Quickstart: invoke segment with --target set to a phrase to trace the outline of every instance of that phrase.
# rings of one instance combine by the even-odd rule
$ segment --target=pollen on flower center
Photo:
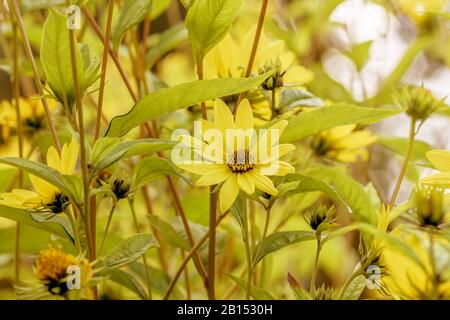
[[[234,151],[234,153],[228,157],[227,162],[228,167],[230,168],[233,173],[244,173],[253,170],[255,164],[254,159],[248,150],[240,150],[238,151]]]

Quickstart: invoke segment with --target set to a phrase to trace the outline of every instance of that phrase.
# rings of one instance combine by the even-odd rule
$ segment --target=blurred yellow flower
[[[16,189],[9,193],[0,194],[0,204],[13,207],[22,208],[45,209],[49,210],[56,214],[62,213],[71,200],[57,188],[44,180],[30,174],[30,179],[35,191]],[[60,156],[54,147],[50,147],[47,153],[47,165],[55,169],[64,175],[70,175],[74,172],[77,162],[79,150],[79,144],[74,138],[70,143],[63,146]]]
[[[430,176],[423,179],[422,183],[429,185],[432,185],[436,187],[446,188],[450,188],[450,151],[444,150],[432,150],[427,153],[426,156],[431,163],[435,168],[441,172]]]
[[[53,294],[64,296],[69,289],[67,283],[68,271],[70,267],[80,267],[80,289],[87,286],[92,272],[92,268],[87,260],[83,259],[79,259],[72,255],[66,253],[58,248],[50,247],[40,252],[35,264],[35,270],[34,270],[36,277],[46,285],[49,291]]]
[[[438,276],[438,283],[435,294],[433,291],[433,273],[430,261],[429,248],[430,242],[426,238],[424,232],[418,232],[402,227],[398,227],[389,234],[397,237],[407,246],[412,250],[423,265],[423,267],[404,254],[399,253],[398,249],[388,245],[384,249],[382,254],[388,270],[388,275],[383,278],[383,282],[395,299],[450,299],[450,279],[444,275],[443,270],[437,270]],[[448,244],[438,236],[435,236],[433,241],[435,262],[436,266],[448,266],[449,260],[449,251]],[[442,264],[437,261],[442,259]]]
[[[277,195],[277,190],[268,176],[282,176],[296,171],[291,165],[278,159],[295,149],[295,145],[287,144],[278,145],[278,141],[270,140],[269,144],[262,145],[271,137],[273,132],[278,131],[278,138],[288,123],[284,120],[279,122],[257,137],[252,133],[247,137],[248,132],[254,132],[254,119],[251,106],[248,100],[244,99],[239,106],[235,121],[229,107],[219,98],[215,101],[214,112],[214,124],[204,121],[203,128],[219,131],[224,139],[207,140],[207,143],[190,136],[180,136],[181,140],[191,149],[205,157],[207,161],[183,161],[176,163],[182,169],[202,176],[196,182],[196,186],[208,186],[223,183],[220,190],[220,209],[223,213],[228,210],[234,202],[240,190],[251,196],[257,189],[270,195]],[[266,153],[261,152],[261,148],[267,148]],[[209,150],[215,150],[214,154]],[[277,147],[277,152],[273,151]]]
[[[356,130],[357,125],[346,125],[344,126],[339,126],[323,132],[314,138],[312,143],[312,147],[316,154],[320,156],[324,156],[341,162],[348,163],[356,162],[359,158],[366,162],[368,159],[368,152],[366,148],[375,142],[378,139],[372,133],[366,130]]]
[[[252,74],[256,74],[271,70],[275,70],[275,74],[262,86],[266,89],[270,90],[277,86],[301,86],[313,80],[313,73],[309,70],[301,66],[297,65],[295,54],[287,49],[285,43],[281,40],[274,40],[269,38],[266,34],[262,33],[252,70]],[[246,68],[251,54],[255,28],[245,35],[242,39],[238,40],[234,38],[229,34],[215,47],[207,54],[204,60],[205,78],[209,79],[235,77],[244,77]],[[253,91],[248,96],[254,111],[256,117],[265,120],[271,120],[271,115],[270,104],[263,94],[257,91]]]

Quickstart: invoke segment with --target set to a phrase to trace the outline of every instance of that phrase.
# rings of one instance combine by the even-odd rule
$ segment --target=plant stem
[[[21,15],[19,7],[16,0],[9,0],[9,6],[13,9],[15,17],[21,33],[24,47],[32,68],[35,84],[37,90],[44,108],[47,119],[52,137],[54,141],[57,150],[60,154],[61,149],[61,145],[56,130],[53,120],[51,117],[50,111],[45,95],[42,85],[37,66],[35,61],[31,47],[24,25]]]
[[[190,259],[195,256],[195,254],[198,250],[208,239],[210,235],[210,230],[208,230],[205,234],[192,248],[182,262],[174,276],[166,291],[164,295],[163,300],[168,300],[173,290],[176,283]],[[227,216],[228,212],[226,212],[220,216],[217,222],[216,227],[221,223],[223,219]]]
[[[117,55],[110,46],[109,49],[109,53],[115,64],[117,69],[131,96],[134,102],[138,102],[138,97],[134,91],[130,82],[119,60]],[[101,30],[93,16],[90,13],[86,7],[83,7],[82,10],[92,28],[102,42],[105,42],[105,36]]]
[[[203,80],[204,78],[204,71],[203,62],[203,58],[199,58],[197,61],[197,72],[198,80]],[[207,103],[203,102],[201,104],[201,110],[202,118],[205,120],[207,120],[207,113],[206,104]]]
[[[143,262],[144,266],[144,271],[147,283],[148,295],[149,299],[152,300],[152,293],[150,276],[148,268],[148,262],[144,252],[144,254],[142,257]],[[134,202],[131,197],[128,200],[133,219],[133,220],[135,227],[137,233],[141,233],[137,217],[134,206]]]
[[[74,215],[72,210],[69,208],[68,207],[65,211],[66,214],[69,219],[71,226],[73,230],[75,241],[75,246],[78,251],[79,255],[80,254],[82,253],[82,249],[80,239],[79,237],[77,223]]]
[[[216,223],[217,217],[217,193],[213,193],[213,189],[211,186],[210,195],[210,213],[209,226],[210,234],[208,250],[208,295],[210,300],[215,300],[215,283],[216,261],[216,227],[217,221]]]
[[[253,66],[255,60],[259,42],[261,35],[267,9],[268,4],[268,0],[263,0],[260,12],[256,31],[252,47],[252,49],[246,70],[245,75],[246,78],[250,77]],[[245,97],[247,93],[248,92],[242,92],[239,96],[234,112],[236,113],[240,103]]]
[[[402,183],[407,171],[409,162],[412,152],[415,140],[415,136],[416,134],[415,129],[416,125],[416,121],[412,116],[411,118],[409,136],[409,141],[407,149],[406,154],[403,161],[401,170],[394,189],[389,205],[390,209],[391,207],[392,209],[396,202],[400,189]]]
[[[98,100],[97,112],[96,121],[95,134],[94,139],[96,140],[99,138],[100,132],[102,114],[105,88],[106,76],[108,57],[110,46],[110,41],[109,41],[111,30],[112,21],[114,8],[114,0],[108,0],[108,13],[107,18],[105,35],[103,45],[104,46],[103,50],[103,54],[101,74],[99,93]]]
[[[253,265],[250,247],[250,240],[248,226],[249,226],[248,219],[248,215],[246,211],[245,213],[245,232],[244,239],[245,247],[247,262],[247,285],[246,296],[246,300],[250,300],[251,287],[252,283],[253,273]]]
[[[78,124],[80,140],[80,160],[82,176],[84,200],[84,205],[82,210],[86,225],[88,248],[88,252],[89,260],[92,261],[95,259],[95,231],[92,227],[90,212],[90,190],[89,171],[87,164],[86,143],[84,127],[84,120],[82,100],[81,95],[77,70],[76,49],[76,40],[74,31],[69,28],[70,50],[73,80],[75,90],[76,106],[78,114]],[[70,6],[70,0],[66,0],[66,4]]]
[[[318,232],[316,234],[317,241],[317,245],[315,259],[313,270],[311,278],[310,289],[312,293],[315,291],[316,285],[316,280],[318,268],[320,254],[322,246],[321,238],[321,234],[322,233]]]
[[[109,230],[113,215],[117,205],[116,201],[115,200],[110,210],[108,218],[107,223],[103,236],[100,247],[99,254],[101,256],[103,251],[106,238],[109,231]]]
[[[13,62],[11,80],[13,91],[14,102],[16,114],[17,130],[18,141],[19,157],[23,159],[23,137],[22,122],[19,98],[20,93],[18,77],[19,48],[18,39],[17,24],[15,20],[11,14],[11,20],[13,35],[13,51],[12,49]],[[18,285],[20,281],[20,223],[16,223],[15,237],[14,242],[14,280],[16,285]],[[19,169],[19,188],[23,188],[23,171]]]
[[[175,206],[179,215],[180,215],[184,228],[191,246],[195,246],[195,241],[192,234],[187,217],[182,206],[181,202],[172,179],[168,175],[167,179],[169,186],[170,190],[171,190]],[[199,252],[194,252],[194,261],[198,271],[202,278],[204,282],[206,288],[208,288],[207,281],[207,277],[205,269],[198,253]]]

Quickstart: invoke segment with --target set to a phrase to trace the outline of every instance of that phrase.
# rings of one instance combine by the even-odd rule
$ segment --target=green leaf
[[[177,143],[172,141],[157,139],[145,139],[125,141],[118,143],[113,140],[108,140],[111,138],[105,138],[107,139],[100,142],[94,148],[93,153],[93,157],[91,165],[93,166],[93,177],[99,173],[104,169],[112,165],[121,159],[137,155],[145,155],[152,152],[155,152],[172,148]],[[108,141],[111,141],[112,146],[108,146]]]
[[[164,293],[171,281],[170,277],[162,271],[149,265],[147,268],[148,273],[150,276],[150,280],[152,287],[153,291],[160,293]],[[138,276],[144,284],[146,282],[146,278],[145,267],[142,263],[136,261],[130,264],[127,268]],[[173,298],[180,297],[180,292],[179,288],[175,288],[174,291]]]
[[[258,246],[257,252],[259,253],[254,258],[254,263],[256,264],[260,262],[263,258],[269,254],[277,251],[285,247],[299,242],[312,240],[316,239],[316,235],[315,231],[305,231],[289,231],[277,232],[270,235],[263,240]]]
[[[318,167],[307,172],[306,175],[322,181],[332,186],[335,191],[351,210],[352,213],[358,221],[363,221],[375,224],[377,220],[377,210],[380,208],[374,208],[370,197],[362,185],[337,168],[322,166],[318,166]]]
[[[238,14],[243,1],[241,0],[196,0],[191,6],[188,11],[185,22],[189,33],[189,37],[196,61],[200,61],[206,54],[210,50],[224,38]]]
[[[68,196],[74,201],[78,204],[79,195],[77,195],[78,190],[74,189],[75,183],[73,179],[65,177],[56,170],[43,164],[20,158],[7,157],[5,158],[0,158],[0,163],[15,167],[23,170],[46,181],[56,187],[63,192]]]
[[[142,160],[138,163],[134,170],[134,176],[133,183],[136,188],[147,184],[156,180],[162,177],[172,175],[176,175],[186,180],[187,182],[187,179],[179,173],[174,165],[169,161],[165,159],[157,157],[151,157]]]
[[[328,129],[338,126],[352,124],[368,124],[376,122],[385,118],[393,116],[402,112],[398,109],[367,108],[344,104],[336,104],[334,105],[328,106],[310,111],[301,113],[290,120],[288,125],[283,133],[281,137],[281,143],[297,141],[316,134]]]
[[[70,109],[75,101],[75,91],[73,79],[73,75],[71,61],[69,30],[66,25],[66,17],[54,11],[50,11],[43,27],[40,58],[47,82],[51,89],[55,97],[64,106],[66,101]],[[77,69],[78,79],[84,79],[83,66],[81,52],[76,50]]]
[[[187,40],[188,36],[188,32],[183,23],[179,23],[163,32],[162,34],[158,35],[158,39],[156,41],[150,48],[147,54],[145,59],[147,68],[151,69],[157,61],[161,58],[166,54]]]
[[[112,39],[113,45],[117,48],[120,42],[126,31],[143,21],[149,14],[152,8],[152,0],[126,0],[121,10],[120,15],[112,33]]]
[[[134,128],[150,120],[155,119],[165,114],[209,100],[232,95],[245,91],[258,86],[267,79],[270,73],[265,74],[254,78],[247,79],[241,78],[229,78],[195,81],[178,85],[168,88],[161,89],[148,95],[142,99],[126,114],[113,118],[107,131],[106,135],[111,137],[124,135]]]
[[[322,99],[316,97],[311,93],[303,89],[293,88],[286,88],[281,92],[280,99],[280,103],[279,107],[281,110],[288,109],[292,109],[300,107],[320,107],[324,105]]]
[[[409,142],[409,138],[393,137],[379,137],[377,143],[387,148],[396,154],[404,157],[406,153]],[[425,154],[433,148],[427,143],[419,140],[416,140],[413,146],[411,157],[411,160],[415,162],[415,163],[426,164],[428,161]]]
[[[191,247],[189,243],[185,238],[181,237],[177,231],[167,222],[155,215],[149,215],[148,218],[151,224],[160,234],[164,238],[165,242],[169,243],[171,245],[188,251]]]
[[[127,288],[138,295],[143,301],[148,299],[146,290],[144,284],[137,277],[134,273],[126,270],[117,269],[110,272],[109,279]]]
[[[358,300],[362,293],[366,287],[367,283],[367,278],[363,275],[359,275],[350,283],[345,292],[344,291],[340,297],[341,300]]]
[[[145,254],[148,249],[158,247],[157,242],[151,234],[138,234],[123,241],[116,247],[103,257],[99,260],[96,266],[100,268],[99,274],[103,275],[108,273],[113,270],[120,268],[129,264],[135,261]]]
[[[169,6],[171,2],[171,0],[155,0],[157,1],[153,1],[153,5],[151,9],[150,16],[151,19],[153,20],[157,18],[166,11]]]
[[[70,224],[66,216],[60,215],[58,222],[54,220],[39,222],[36,218],[36,214],[33,214],[30,210],[24,209],[14,208],[0,205],[0,217],[8,219],[51,233],[56,235],[62,238],[70,240],[72,242],[72,238],[73,232],[70,227]],[[63,223],[59,222],[63,221]]]
[[[250,295],[256,300],[275,300],[275,299],[270,293],[263,289],[255,286],[251,284],[250,291]],[[231,274],[227,274],[227,276],[238,284],[242,289],[247,290],[247,282],[244,280]]]

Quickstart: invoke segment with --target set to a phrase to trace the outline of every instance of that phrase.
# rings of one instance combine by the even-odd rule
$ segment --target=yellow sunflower
[[[375,142],[378,139],[372,133],[366,130],[355,130],[358,125],[346,125],[344,126],[339,126],[323,132],[316,136],[312,143],[312,147],[316,154],[320,156],[324,156],[341,162],[348,163],[356,162],[359,158],[366,162],[368,158],[368,152],[366,148]]]
[[[277,190],[268,176],[282,176],[296,171],[291,165],[278,159],[295,149],[295,145],[287,144],[278,145],[278,139],[270,137],[279,137],[286,126],[288,122],[284,120],[279,122],[258,135],[254,129],[254,119],[251,105],[247,99],[243,100],[239,106],[235,121],[229,107],[221,100],[217,99],[214,106],[214,123],[203,121],[203,141],[191,136],[180,136],[181,142],[196,153],[202,156],[204,160],[191,160],[181,161],[176,164],[186,171],[202,176],[196,181],[196,186],[207,186],[221,184],[219,200],[220,200],[220,209],[223,213],[230,208],[241,190],[250,195],[254,194],[255,188],[269,195],[277,195]],[[215,134],[215,138],[211,138],[211,133]]]
[[[423,184],[431,185],[436,187],[445,188],[450,188],[450,151],[446,150],[432,150],[427,153],[426,156],[431,163],[436,169],[440,171],[440,173],[435,174],[425,178],[422,181]]]
[[[274,40],[262,33],[252,70],[252,74],[256,74],[271,70],[275,70],[275,74],[263,84],[264,88],[270,90],[276,87],[287,86],[301,86],[313,80],[313,73],[309,70],[301,66],[297,65],[295,54],[288,50],[284,42],[280,40]],[[255,28],[245,35],[241,41],[235,39],[229,34],[215,47],[207,54],[204,60],[205,74],[205,78],[209,79],[235,77],[244,77],[247,65],[250,57],[255,30]],[[269,100],[262,92],[253,90],[249,93],[248,98],[250,101],[256,117],[266,121],[271,119],[272,115]]]
[[[9,193],[0,194],[0,204],[13,207],[21,208],[46,209],[50,210],[54,213],[62,213],[70,202],[69,198],[59,189],[42,179],[30,174],[30,179],[35,191],[16,189]],[[54,147],[50,147],[47,153],[47,165],[55,169],[64,175],[69,175],[73,174],[77,163],[79,148],[78,142],[74,139],[70,143],[63,146],[60,156]]]

